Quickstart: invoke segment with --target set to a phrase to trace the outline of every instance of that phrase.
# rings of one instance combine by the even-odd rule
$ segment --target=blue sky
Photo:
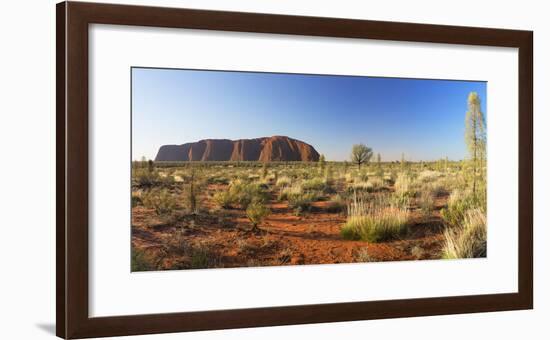
[[[132,159],[139,159],[144,156],[153,160],[160,146],[166,144],[180,144],[211,138],[237,139],[284,135],[309,143],[329,160],[339,161],[348,160],[352,144],[364,143],[381,155],[383,161],[399,160],[403,151],[407,160],[433,160],[447,157],[454,160],[463,159],[466,154],[464,139],[464,123],[468,94],[473,90],[481,96],[482,110],[486,115],[486,82],[318,75],[138,68],[132,68]]]

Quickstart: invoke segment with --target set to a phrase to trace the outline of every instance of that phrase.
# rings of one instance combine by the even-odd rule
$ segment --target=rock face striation
[[[310,162],[319,160],[319,154],[314,147],[304,142],[284,136],[274,136],[251,139],[230,140],[226,139],[207,139],[196,142],[179,145],[165,145],[161,146],[156,156],[155,161],[259,161],[263,162],[280,161],[299,161]]]

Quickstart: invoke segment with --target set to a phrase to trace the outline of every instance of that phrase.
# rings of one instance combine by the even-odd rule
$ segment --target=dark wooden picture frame
[[[56,322],[57,336],[65,338],[78,338],[237,328],[359,320],[527,309],[533,308],[533,32],[526,31],[339,19],[134,6],[70,2],[57,3],[57,68],[56,179],[56,220]],[[89,318],[88,255],[88,165],[88,26],[93,23],[246,32],[403,41],[509,47],[519,48],[518,78],[519,84],[519,138],[518,257],[518,293],[324,304],[227,310]]]

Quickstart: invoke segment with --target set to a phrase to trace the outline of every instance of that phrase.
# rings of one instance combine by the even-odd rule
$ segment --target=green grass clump
[[[447,203],[447,207],[441,210],[441,214],[447,226],[452,227],[460,227],[462,224],[466,216],[466,212],[470,209],[479,208],[485,212],[485,202],[480,198],[475,196],[471,193],[467,191],[461,190],[454,190],[451,194]]]
[[[323,191],[325,190],[327,185],[324,179],[317,177],[306,180],[302,182],[302,187],[304,191]]]
[[[318,199],[318,195],[314,192],[306,192],[302,193],[292,193],[288,195],[288,204],[289,208],[294,209],[295,215],[300,215],[306,211],[310,211],[312,203]]]
[[[478,208],[469,210],[465,213],[463,221],[460,226],[453,228],[447,228],[444,233],[445,241],[442,252],[442,258],[447,259],[473,258],[480,257],[485,257],[487,253],[487,242],[486,215],[481,209]]]
[[[431,191],[427,190],[421,192],[418,202],[421,210],[424,215],[425,216],[429,216],[432,212],[434,209],[435,202]]]
[[[283,187],[280,191],[278,196],[278,200],[281,201],[288,200],[291,195],[301,195],[304,191],[300,183],[296,183],[291,186],[289,186]]]
[[[341,236],[346,239],[355,240],[361,240],[371,242],[380,242],[397,237],[406,231],[409,213],[407,209],[402,208],[386,204],[389,202],[382,202],[368,203],[361,199],[355,198],[348,206],[348,217],[346,222],[341,229]]]
[[[275,182],[277,187],[286,187],[291,185],[292,181],[290,177],[286,176],[281,176]]]

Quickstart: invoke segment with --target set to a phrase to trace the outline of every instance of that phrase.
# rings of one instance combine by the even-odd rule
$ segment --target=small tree
[[[476,185],[478,168],[482,167],[478,163],[485,158],[486,133],[484,116],[481,110],[481,100],[476,92],[470,92],[468,99],[468,111],[466,112],[465,123],[465,141],[472,161],[473,169],[473,189],[474,197],[476,194]]]
[[[377,163],[378,167],[381,167],[381,157],[380,153],[377,153]]]
[[[269,208],[260,202],[253,202],[246,208],[246,214],[248,218],[252,224],[252,230],[255,231],[259,230],[258,226],[270,212]]]
[[[368,147],[364,144],[355,144],[352,148],[351,157],[351,161],[356,164],[358,165],[359,169],[360,169],[362,163],[368,163],[372,157],[373,153],[371,148]]]

